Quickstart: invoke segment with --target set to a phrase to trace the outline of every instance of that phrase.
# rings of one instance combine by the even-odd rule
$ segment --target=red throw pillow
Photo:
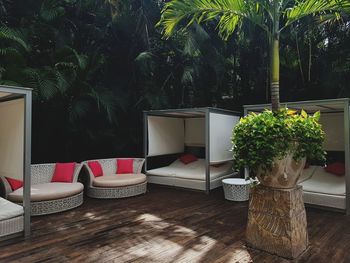
[[[75,163],[74,162],[72,163],[56,163],[54,173],[51,182],[63,182],[72,183],[73,179],[73,176],[75,167]]]
[[[100,161],[88,161],[88,165],[92,172],[94,176],[94,177],[98,177],[103,175],[103,171],[100,163],[98,162]]]
[[[133,165],[134,159],[117,159],[117,169],[116,174],[128,174],[133,173]]]
[[[182,163],[187,164],[197,161],[198,159],[197,157],[191,154],[186,154],[184,155],[183,155],[179,158]]]
[[[336,162],[326,166],[325,169],[328,172],[336,175],[341,176],[345,175],[345,164],[340,162]]]
[[[5,177],[8,182],[9,183],[12,190],[14,191],[22,187],[23,187],[23,181],[11,178]]]

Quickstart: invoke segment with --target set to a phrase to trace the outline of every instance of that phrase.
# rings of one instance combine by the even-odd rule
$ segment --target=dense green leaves
[[[319,111],[313,115],[309,115],[304,111],[297,115],[295,111],[284,109],[279,110],[281,111],[275,112],[267,110],[259,114],[251,113],[240,120],[240,123],[234,128],[232,140],[233,146],[233,151],[236,167],[241,168],[247,167],[251,170],[253,175],[259,168],[266,170],[271,169],[273,161],[285,157],[287,153],[292,153],[295,160],[299,160],[305,156],[311,161],[324,161],[325,153],[323,149],[324,133],[318,121],[320,116]]]

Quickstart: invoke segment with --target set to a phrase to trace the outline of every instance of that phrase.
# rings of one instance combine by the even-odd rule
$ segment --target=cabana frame
[[[345,169],[345,182],[346,196],[345,194],[346,202],[346,214],[350,216],[350,107],[350,98],[340,98],[338,99],[314,100],[309,101],[287,102],[281,103],[281,107],[292,108],[298,110],[304,109],[305,110],[314,112],[318,110],[324,113],[344,113],[344,137]],[[258,105],[244,105],[244,115],[246,115],[250,112],[260,112],[266,109],[271,109],[271,104],[262,104]]]
[[[0,93],[9,93],[7,95],[0,97],[0,103],[20,99],[24,99],[24,128],[23,167],[23,175],[24,187],[23,185],[24,193],[23,203],[24,211],[24,236],[29,238],[31,231],[31,206],[30,201],[31,179],[31,140],[32,114],[32,89],[27,88],[10,86],[0,85]]]
[[[148,166],[148,118],[149,116],[153,116],[175,118],[204,118],[205,120],[205,175],[205,181],[206,189],[205,191],[208,195],[210,191],[210,114],[213,113],[232,116],[241,116],[241,113],[233,111],[222,109],[210,107],[205,107],[201,108],[192,108],[176,109],[158,110],[144,111],[143,115],[144,123],[144,153],[145,163],[144,168],[147,174]]]

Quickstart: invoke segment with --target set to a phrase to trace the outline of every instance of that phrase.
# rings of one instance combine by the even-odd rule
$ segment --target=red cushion
[[[328,172],[336,175],[341,176],[345,175],[345,164],[340,162],[336,162],[326,166],[325,169]]]
[[[74,169],[75,167],[75,163],[74,162],[72,163],[56,163],[55,168],[55,169],[51,182],[63,182],[72,183],[73,179]]]
[[[126,174],[133,173],[133,165],[134,159],[117,159],[117,174]]]
[[[98,177],[103,175],[103,171],[100,163],[98,162],[100,161],[88,161],[88,165],[92,172],[95,177]]]
[[[9,183],[12,190],[14,191],[22,187],[23,187],[23,181],[11,178],[5,177],[8,182]]]
[[[199,159],[195,156],[191,154],[187,154],[183,155],[179,158],[182,163],[187,164],[191,163],[198,160]]]

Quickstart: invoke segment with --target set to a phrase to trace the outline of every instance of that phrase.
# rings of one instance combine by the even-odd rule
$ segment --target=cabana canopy
[[[344,152],[345,160],[345,167],[346,171],[345,186],[346,191],[345,198],[345,207],[347,214],[350,214],[350,129],[349,131],[350,123],[350,116],[349,112],[350,98],[342,98],[340,99],[317,100],[311,101],[287,102],[281,103],[281,107],[286,107],[290,109],[300,110],[302,109],[309,113],[313,113],[317,111],[321,112],[320,122],[325,133],[325,137],[324,150],[331,152],[333,151],[338,152]],[[266,109],[271,109],[271,104],[261,104],[259,105],[244,105],[244,112],[245,115],[251,112],[260,112]]]
[[[31,89],[0,85],[0,117],[1,121],[0,128],[0,175],[2,176],[24,181],[24,199],[23,203],[24,209],[24,228],[25,236],[29,236],[30,232],[30,177],[31,151],[31,117],[32,91]]]
[[[239,122],[239,113],[221,109],[213,108],[194,108],[190,109],[181,109],[161,110],[144,112],[144,123],[145,127],[144,140],[145,143],[144,148],[146,161],[145,166],[147,172],[147,158],[158,156],[184,153],[186,147],[195,147],[205,149],[206,173],[206,190],[208,193],[210,188],[209,171],[209,165],[223,163],[232,160],[231,145],[232,128]]]

